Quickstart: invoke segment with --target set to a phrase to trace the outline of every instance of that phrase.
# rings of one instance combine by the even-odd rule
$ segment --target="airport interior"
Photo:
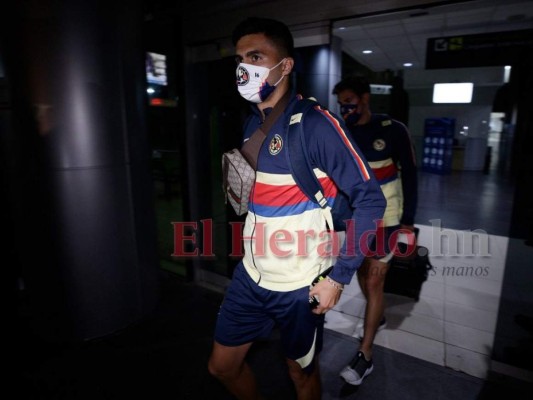
[[[432,267],[416,298],[385,292],[387,326],[375,335],[374,370],[359,387],[346,384],[338,375],[357,350],[356,327],[363,321],[366,301],[355,276],[335,307],[325,315],[324,346],[319,357],[323,399],[445,399],[532,398],[533,386],[533,199],[531,188],[533,136],[533,5],[530,0],[385,1],[249,0],[182,2],[172,0],[44,1],[30,0],[6,6],[1,20],[0,75],[0,134],[2,205],[4,289],[8,299],[5,349],[10,399],[234,399],[207,370],[218,310],[237,264],[234,229],[244,222],[223,199],[221,154],[241,145],[243,124],[251,106],[236,92],[234,48],[230,32],[245,17],[258,16],[277,19],[289,26],[295,42],[295,66],[292,77],[296,90],[337,114],[340,108],[332,91],[336,83],[349,74],[365,75],[371,82],[371,112],[388,114],[408,127],[418,167],[418,205],[415,219],[419,245],[428,247]],[[254,343],[247,357],[264,399],[296,399],[281,350],[277,328],[268,339]]]

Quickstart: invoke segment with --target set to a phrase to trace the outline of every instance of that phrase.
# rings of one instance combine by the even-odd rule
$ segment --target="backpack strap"
[[[317,101],[311,98],[299,100],[295,105],[288,125],[287,142],[287,155],[292,176],[296,183],[299,187],[309,199],[320,206],[326,222],[329,229],[334,230],[335,226],[330,206],[327,201],[322,186],[314,173],[309,157],[306,136],[303,127],[303,120],[308,111],[318,105]]]
[[[255,170],[257,169],[257,161],[261,147],[266,137],[269,133],[272,127],[281,115],[283,114],[291,96],[291,92],[288,90],[276,104],[271,111],[266,117],[264,121],[241,147],[240,151],[251,167]]]
[[[343,194],[339,192],[332,208],[325,197],[323,188],[315,174],[310,162],[306,137],[306,133],[303,128],[303,124],[304,118],[308,111],[320,104],[313,98],[299,100],[295,105],[289,122],[286,143],[287,155],[292,176],[296,183],[302,191],[311,201],[320,206],[330,229],[337,231],[345,231],[347,228],[346,223],[352,216],[352,208],[347,197]]]
[[[309,158],[306,136],[303,129],[303,123],[304,117],[309,110],[319,104],[313,99],[303,99],[296,102],[288,125],[287,146],[290,170],[293,178],[299,187],[309,199],[324,209],[329,205],[324,195],[323,189],[321,185],[313,171]]]

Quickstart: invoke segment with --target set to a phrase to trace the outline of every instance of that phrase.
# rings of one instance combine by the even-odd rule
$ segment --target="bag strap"
[[[308,148],[303,127],[303,123],[304,117],[309,110],[318,104],[314,99],[302,99],[296,103],[289,124],[287,138],[287,149],[290,169],[294,180],[307,197],[322,208],[326,208],[328,204],[324,194],[322,186],[314,173],[309,159]]]
[[[270,113],[266,117],[263,123],[243,145],[240,151],[252,168],[255,170],[257,169],[257,160],[260,149],[268,133],[285,109],[289,101],[291,91],[289,89],[276,104]]]

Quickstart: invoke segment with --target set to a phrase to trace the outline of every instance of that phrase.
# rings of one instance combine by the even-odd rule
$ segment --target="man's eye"
[[[252,57],[251,55],[251,60],[254,62],[256,62],[260,60],[260,57],[257,55],[253,55]]]

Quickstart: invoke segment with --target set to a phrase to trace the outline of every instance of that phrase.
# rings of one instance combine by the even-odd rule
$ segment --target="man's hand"
[[[310,297],[317,296],[319,300],[319,305],[311,311],[314,313],[317,314],[323,314],[325,313],[336,305],[340,298],[341,292],[342,294],[343,285],[327,277],[316,284],[310,291],[309,295]]]

